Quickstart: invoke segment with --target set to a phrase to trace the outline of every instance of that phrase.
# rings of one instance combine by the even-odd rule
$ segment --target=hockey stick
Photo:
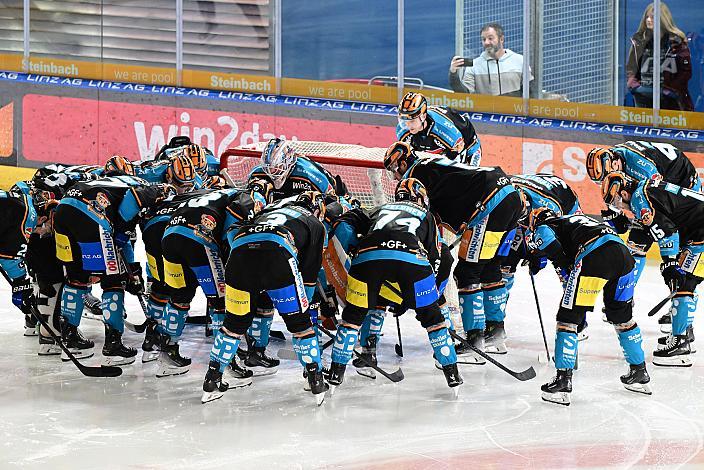
[[[29,312],[44,328],[58,345],[84,376],[93,377],[119,377],[122,373],[122,368],[115,366],[109,366],[101,365],[97,367],[82,365],[64,344],[61,339],[45,321],[35,306],[30,306]],[[9,277],[4,270],[0,270],[7,281],[11,284]],[[22,313],[27,313],[24,309]]]
[[[664,305],[668,303],[674,296],[676,294],[676,290],[673,290],[667,297],[662,300],[651,309],[648,313],[648,317],[655,315],[658,311],[662,309]]]
[[[401,332],[400,325],[399,315],[395,315],[397,330],[398,340],[398,344],[395,344],[395,351],[398,356],[403,357],[403,349]]]
[[[357,358],[359,358],[366,366],[371,368],[378,372],[385,377],[391,381],[395,383],[402,381],[404,379],[404,375],[400,367],[395,372],[389,373],[377,366],[373,364],[357,351],[353,350],[353,352]],[[318,328],[331,338],[335,339],[331,332],[319,325]]]
[[[532,366],[525,370],[520,372],[516,372],[508,368],[494,359],[489,355],[478,349],[465,339],[453,331],[448,329],[449,334],[455,339],[459,341],[463,344],[468,347],[488,361],[515,378],[521,381],[526,381],[536,377],[536,373]]]
[[[536,377],[536,373],[532,366],[525,370],[520,372],[516,372],[506,367],[476,347],[453,331],[448,328],[449,334],[455,339],[459,341],[490,362],[506,372],[510,375],[521,381],[529,380]],[[400,291],[393,286],[388,282],[384,280],[384,285],[391,290],[397,295],[401,295]]]
[[[536,304],[537,312],[540,324],[542,335],[544,342],[546,352],[548,361],[549,364],[550,360],[550,354],[546,338],[546,335],[542,318],[538,295],[534,277],[533,273],[529,273],[531,279],[534,296]]]

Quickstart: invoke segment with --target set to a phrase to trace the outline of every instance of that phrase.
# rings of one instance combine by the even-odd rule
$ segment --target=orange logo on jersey
[[[106,208],[110,205],[110,202],[108,198],[104,193],[100,192],[96,194],[95,200],[101,208],[105,209]]]
[[[211,231],[215,229],[217,225],[217,222],[215,218],[210,215],[204,213],[201,217],[201,224],[206,230]]]

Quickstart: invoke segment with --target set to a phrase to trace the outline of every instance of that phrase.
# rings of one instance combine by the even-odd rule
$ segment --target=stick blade
[[[400,367],[399,369],[398,369],[394,372],[387,375],[387,378],[391,381],[395,383],[402,381],[405,377]]]
[[[96,367],[82,366],[81,371],[85,376],[94,377],[116,377],[121,376],[122,372],[123,372],[122,368],[115,366],[109,366],[101,365],[100,367]]]
[[[280,348],[277,352],[277,357],[284,360],[297,360],[298,358],[296,354],[293,350],[285,348]]]
[[[129,330],[136,333],[140,334],[145,332],[147,327],[147,321],[141,324],[133,324],[125,320],[124,323],[125,327]]]
[[[395,350],[396,354],[400,357],[403,357],[403,351],[402,347],[398,344],[395,345]]]
[[[514,377],[521,381],[525,381],[530,380],[536,377],[536,373],[533,367],[532,366],[527,369],[521,372],[516,373],[515,372]]]

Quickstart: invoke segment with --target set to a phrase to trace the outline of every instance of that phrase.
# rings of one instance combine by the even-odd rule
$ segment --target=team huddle
[[[651,361],[658,366],[691,366],[694,337],[692,324],[697,300],[695,290],[704,277],[704,199],[696,170],[685,154],[670,144],[638,141],[590,151],[585,162],[590,179],[599,184],[606,207],[600,222],[583,214],[576,193],[560,178],[551,174],[508,175],[499,167],[481,167],[481,142],[468,118],[450,109],[428,106],[422,94],[410,92],[400,102],[397,140],[387,148],[383,166],[398,182],[391,202],[374,207],[362,207],[343,181],[281,139],[270,139],[244,184],[235,185],[220,169],[218,159],[207,149],[179,136],[163,147],[151,161],[136,163],[113,155],[102,167],[49,165],[1,194],[0,268],[12,287],[12,302],[25,314],[25,336],[38,336],[40,356],[60,355],[65,362],[92,357],[95,344],[79,330],[82,318],[102,318],[106,332],[101,357],[105,376],[135,362],[138,352],[121,341],[126,327],[143,335],[141,362],[157,361],[157,378],[188,373],[192,361],[178,347],[198,286],[207,299],[207,332],[213,341],[201,399],[203,404],[222,397],[228,390],[251,385],[254,376],[274,373],[281,362],[267,353],[275,311],[291,334],[291,356],[302,364],[305,387],[319,405],[342,384],[350,361],[358,374],[403,379],[378,367],[376,354],[387,310],[398,316],[411,309],[426,330],[434,362],[454,391],[464,382],[458,365],[496,363],[488,354],[507,354],[506,305],[518,266],[527,265],[532,277],[551,262],[564,291],[557,310],[554,358],[557,376],[541,387],[543,400],[569,406],[579,341],[585,337],[586,316],[603,290],[604,319],[613,325],[629,369],[620,379],[627,390],[651,395],[640,329],[633,317],[633,296],[649,247],[656,242],[662,255],[661,274],[671,293],[671,307],[660,323],[671,323],[671,333],[661,339]],[[140,326],[126,322],[125,293],[138,297],[147,321]],[[135,243],[143,243],[147,265],[135,261]],[[459,305],[462,332],[449,311],[453,301]],[[451,278],[457,286],[457,299],[450,299],[445,288]],[[100,283],[102,298],[92,297],[91,285]],[[330,361],[323,361],[323,351],[330,346]]]

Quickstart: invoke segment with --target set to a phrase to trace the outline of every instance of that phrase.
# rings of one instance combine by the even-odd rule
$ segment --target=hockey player
[[[396,142],[390,146],[386,153],[384,165],[397,179],[416,178],[426,187],[430,201],[430,210],[438,216],[440,220],[462,238],[459,250],[459,258],[454,274],[457,282],[463,325],[470,341],[479,349],[484,349],[484,331],[486,326],[487,352],[506,354],[504,322],[507,293],[501,273],[501,264],[509,249],[523,206],[519,195],[504,172],[498,167],[471,167],[459,162],[440,157],[418,158],[406,142]],[[478,363],[483,363],[483,359],[470,353],[468,360],[472,358]]]
[[[160,340],[160,334],[164,333],[161,324],[164,308],[169,298],[169,290],[165,283],[162,247],[162,238],[171,216],[182,204],[190,199],[204,195],[206,191],[192,191],[196,176],[194,167],[190,159],[178,153],[170,158],[166,181],[174,187],[177,194],[170,197],[151,209],[148,214],[141,218],[140,228],[147,259],[147,282],[150,287],[146,313],[147,319],[147,326],[142,347],[142,362],[146,363],[157,359],[159,355],[158,349]]]
[[[326,195],[344,194],[346,190],[341,180],[335,178],[319,164],[296,152],[291,144],[283,139],[275,138],[268,142],[262,153],[261,163],[250,172],[249,180],[264,179],[273,182],[272,200],[276,201],[295,196],[306,191],[316,191]],[[244,364],[258,375],[273,374],[280,363],[278,359],[268,356],[265,351],[269,341],[269,335],[275,308],[266,293],[262,293],[260,298],[257,302],[258,310],[254,315],[252,326],[238,352],[239,356],[244,360]],[[317,319],[317,312],[311,309],[311,314]],[[244,342],[247,346],[247,350],[244,349]]]
[[[220,398],[228,388],[228,383],[222,380],[222,374],[234,358],[240,341],[250,326],[262,292],[266,292],[283,318],[288,330],[293,334],[293,347],[307,374],[308,384],[318,403],[322,403],[327,386],[323,380],[320,350],[308,310],[321,264],[326,235],[322,222],[325,214],[324,196],[317,192],[304,192],[297,197],[296,201],[263,213],[241,229],[233,239],[232,248],[226,267],[226,315],[223,326],[217,334],[211,351],[209,367],[203,386],[202,403]]]
[[[630,141],[607,148],[596,147],[588,153],[586,161],[587,171],[591,179],[600,184],[608,173],[619,170],[637,181],[651,180],[656,181],[660,180],[697,191],[701,191],[702,186],[696,169],[686,155],[671,144],[641,141]],[[628,238],[628,245],[636,261],[636,283],[642,274],[646,259],[646,254],[652,243],[646,229],[636,224],[631,228]],[[601,212],[604,219],[620,233],[625,233],[631,224],[625,214],[610,208]]]
[[[137,350],[124,346],[121,339],[124,328],[124,296],[125,290],[136,295],[145,289],[140,277],[129,275],[127,264],[133,262],[133,254],[127,233],[133,231],[141,211],[163,200],[173,190],[167,185],[149,185],[143,180],[130,176],[115,176],[94,181],[77,183],[69,189],[57,208],[54,222],[57,258],[65,264],[66,280],[61,299],[61,312],[64,319],[62,338],[69,350],[77,357],[92,357],[93,342],[84,338],[77,329],[80,323],[84,302],[84,295],[92,283],[99,281],[103,290],[102,305],[106,336],[105,344],[102,351],[105,365],[122,365],[134,362]],[[69,360],[67,356],[62,355],[62,360]]]
[[[426,98],[422,94],[415,92],[408,92],[403,98],[398,108],[398,124],[396,130],[397,140],[409,143],[413,150],[442,154],[449,159],[458,161],[473,166],[479,166],[481,161],[481,144],[474,128],[468,118],[456,111],[449,108],[433,106],[428,107]]]
[[[378,297],[382,288],[390,289],[384,282],[388,282],[400,292],[402,305],[415,310],[417,319],[427,331],[434,355],[441,365],[449,387],[456,387],[464,383],[458,371],[456,352],[438,303],[439,298],[433,266],[440,257],[437,229],[433,215],[428,212],[429,199],[424,186],[418,179],[411,178],[400,181],[395,191],[395,203],[386,204],[373,211],[361,231],[366,234],[357,246],[347,278],[346,306],[343,311],[332,353],[332,362],[327,379],[329,384],[334,387],[339,386],[343,381],[346,366],[352,356],[362,322],[370,309],[378,306]]]
[[[11,286],[12,294],[12,302],[26,317],[37,311],[37,300],[25,263],[28,242],[32,234],[43,235],[52,231],[52,212],[58,203],[54,198],[53,193],[33,189],[29,193],[0,191],[0,212],[4,215],[0,221],[0,268]]]
[[[164,282],[170,288],[169,299],[163,309],[162,332],[157,377],[184,374],[189,370],[191,359],[180,355],[178,342],[182,333],[191,302],[199,285],[207,299],[207,314],[210,318],[213,330],[217,331],[222,324],[225,313],[225,262],[227,254],[226,234],[229,227],[241,224],[255,216],[267,203],[265,196],[255,191],[228,189],[206,192],[198,197],[190,199],[173,213],[162,239],[162,250],[164,265]]]
[[[520,193],[524,208],[524,218],[526,223],[529,211],[543,207],[549,208],[559,216],[563,215],[582,214],[577,195],[564,180],[551,174],[544,174],[530,175],[515,175],[510,177],[512,183]],[[508,292],[513,285],[516,268],[521,259],[527,259],[530,263],[531,274],[536,274],[544,265],[543,258],[527,257],[525,251],[525,237],[520,223],[519,225],[511,249],[502,267],[503,278]]]
[[[636,222],[646,228],[651,239],[658,243],[662,260],[660,268],[663,277],[670,290],[674,294],[672,302],[672,331],[669,337],[660,339],[661,348],[653,352],[653,364],[661,366],[691,366],[691,343],[695,340],[692,325],[696,304],[695,290],[704,277],[704,195],[694,190],[657,180],[638,181],[621,172],[611,172],[602,183],[602,195],[605,202],[621,209],[628,209],[636,216]]]
[[[629,373],[620,377],[621,381],[628,390],[650,395],[649,378],[646,369],[640,329],[632,316],[634,280],[634,260],[624,243],[608,225],[600,223],[584,215],[557,216],[551,209],[539,208],[531,212],[528,232],[526,236],[529,249],[548,257],[556,267],[564,272],[565,282],[564,292],[557,314],[557,330],[555,342],[555,366],[558,372],[552,381],[541,386],[543,400],[569,406],[572,387],[572,375],[578,350],[577,327],[583,321],[588,311],[592,311],[598,295],[602,288],[606,318],[613,324],[629,368]]]

